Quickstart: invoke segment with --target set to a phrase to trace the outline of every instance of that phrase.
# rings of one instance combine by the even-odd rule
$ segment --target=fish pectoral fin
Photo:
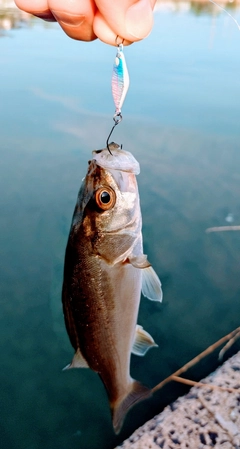
[[[149,262],[146,255],[142,254],[137,256],[132,255],[128,257],[128,262],[133,266],[142,270],[142,292],[144,296],[151,300],[158,301],[162,302],[163,295],[160,281],[156,273]]]
[[[133,256],[133,255],[128,257],[128,260],[130,264],[136,268],[143,269],[151,266],[151,265],[147,259],[147,255],[143,254],[142,254],[138,256]]]
[[[148,266],[142,270],[142,294],[146,297],[151,300],[162,302],[163,295],[161,285],[161,283],[156,273],[152,267],[153,266]]]
[[[65,370],[72,368],[89,368],[88,364],[82,355],[80,350],[79,347],[74,355],[72,362],[62,369]]]
[[[136,355],[140,356],[144,356],[149,349],[153,347],[158,347],[158,346],[155,342],[150,334],[144,330],[142,326],[138,325],[136,327],[135,338],[131,352]]]
[[[132,381],[129,386],[128,392],[124,396],[119,398],[118,400],[111,404],[112,420],[115,433],[118,434],[120,431],[123,424],[124,419],[128,411],[137,403],[141,401],[150,397],[151,395],[151,390],[139,382],[132,379]]]

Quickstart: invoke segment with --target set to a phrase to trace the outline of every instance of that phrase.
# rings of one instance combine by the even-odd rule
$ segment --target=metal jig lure
[[[114,63],[113,67],[112,80],[112,93],[115,106],[115,112],[113,117],[114,123],[106,142],[107,147],[109,152],[111,153],[109,146],[109,140],[112,133],[115,127],[121,122],[122,118],[121,108],[122,108],[129,86],[129,76],[125,58],[123,51],[123,41],[119,44],[117,43],[118,37],[117,35],[116,40],[117,48],[117,52]]]

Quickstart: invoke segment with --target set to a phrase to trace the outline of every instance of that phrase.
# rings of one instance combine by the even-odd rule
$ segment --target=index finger
[[[49,8],[47,0],[15,0],[15,2],[18,8],[23,10],[29,13],[48,21],[56,21],[56,20],[53,15]]]

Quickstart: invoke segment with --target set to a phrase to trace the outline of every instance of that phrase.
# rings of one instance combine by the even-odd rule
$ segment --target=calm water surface
[[[136,407],[129,413],[120,437],[114,437],[105,391],[97,375],[89,370],[60,371],[71,359],[73,352],[65,331],[61,309],[61,286],[64,251],[76,196],[93,149],[102,148],[112,125],[113,105],[110,88],[111,69],[116,50],[99,42],[88,44],[69,40],[56,25],[47,26],[37,20],[30,20],[24,28],[1,31],[0,48],[0,127],[1,131],[0,198],[0,237],[1,259],[0,281],[1,319],[0,331],[1,351],[1,448],[6,449],[111,449],[180,394],[186,391],[185,387],[171,384],[149,400]],[[160,347],[149,352],[144,359],[132,358],[132,375],[152,387],[218,339],[238,326],[240,322],[240,232],[205,234],[206,227],[227,225],[226,218],[232,213],[232,225],[240,224],[240,152],[239,99],[240,85],[239,30],[229,17],[215,9],[197,12],[186,7],[178,10],[160,10],[156,13],[154,29],[149,39],[125,49],[132,84],[123,109],[124,119],[114,134],[114,139],[134,154],[141,164],[141,173],[138,179],[141,198],[145,251],[163,283],[164,303],[158,304],[142,299],[139,321],[153,336]],[[188,373],[192,379],[199,379],[217,367],[217,352]],[[232,13],[240,21],[240,13],[236,8]],[[231,351],[239,349],[239,342]]]

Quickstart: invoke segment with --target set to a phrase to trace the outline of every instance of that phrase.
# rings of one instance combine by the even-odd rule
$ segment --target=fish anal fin
[[[128,260],[130,264],[136,268],[143,269],[151,266],[147,258],[147,256],[148,255],[142,254],[138,256],[129,256]]]
[[[138,325],[136,327],[135,338],[132,349],[132,353],[139,356],[144,356],[149,349],[153,347],[158,347],[158,346],[155,342],[150,334],[144,330],[142,326]]]
[[[144,296],[151,300],[162,302],[163,293],[162,292],[161,283],[156,273],[152,267],[153,266],[148,266],[142,270],[142,292]]]
[[[111,404],[112,417],[113,427],[116,434],[119,434],[123,424],[126,415],[129,410],[137,403],[150,397],[151,395],[151,390],[146,387],[139,382],[132,379],[132,383],[130,385],[128,394],[121,398],[113,404]]]
[[[89,367],[88,364],[82,355],[80,349],[78,348],[72,360],[72,362],[62,369],[65,370],[73,368],[87,368]]]

